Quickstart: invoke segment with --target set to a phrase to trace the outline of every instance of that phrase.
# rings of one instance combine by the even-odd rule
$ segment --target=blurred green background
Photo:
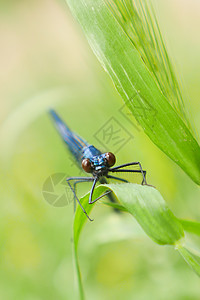
[[[73,19],[64,0],[16,1],[0,1],[0,97],[1,101],[0,122],[1,157],[0,224],[0,299],[9,300],[15,299],[19,300],[75,299],[74,276],[71,243],[72,234],[73,206],[56,207],[46,202],[42,194],[43,184],[51,174],[58,173],[75,176],[81,173],[72,163],[69,154],[60,140],[47,113],[49,107],[54,107],[74,130],[102,150],[102,146],[95,136],[103,124],[113,117],[119,121],[133,137],[117,153],[117,162],[140,161],[147,172],[148,181],[157,187],[177,217],[200,220],[200,189],[183,172],[149,141],[135,121],[130,122],[120,111],[123,104],[106,73],[104,72],[88,46],[79,26]],[[146,299],[200,299],[200,286],[198,278],[172,248],[158,246],[145,236],[132,218],[126,215],[118,216],[110,209],[98,203],[92,214],[96,222],[86,224],[80,243],[80,262],[87,299]],[[162,32],[167,43],[167,47],[181,80],[188,110],[196,132],[200,132],[199,80],[200,72],[200,40],[199,36],[200,20],[200,4],[198,0],[173,0],[165,1],[153,0]]]

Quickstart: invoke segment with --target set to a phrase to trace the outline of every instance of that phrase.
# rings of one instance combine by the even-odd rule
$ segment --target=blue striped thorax
[[[101,156],[102,154],[101,152],[92,145],[91,145],[84,147],[82,150],[82,159],[83,159],[87,158],[91,160],[94,157]]]
[[[89,146],[84,148],[83,151],[82,160],[87,159],[89,159],[90,160],[93,171],[99,171],[104,169],[107,168],[107,163],[105,155],[105,153],[102,153],[92,145]]]

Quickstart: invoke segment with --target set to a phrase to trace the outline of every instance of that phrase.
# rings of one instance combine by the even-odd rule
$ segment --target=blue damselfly
[[[92,187],[90,193],[89,200],[89,204],[92,204],[98,200],[106,195],[108,195],[111,201],[113,201],[110,190],[106,192],[98,198],[93,199],[93,193],[97,182],[103,183],[107,183],[107,179],[112,179],[117,180],[123,182],[128,182],[127,180],[122,178],[111,175],[111,174],[116,173],[141,173],[143,179],[141,184],[147,184],[146,179],[146,171],[143,170],[140,162],[135,162],[127,163],[113,167],[115,165],[116,159],[114,154],[110,152],[103,153],[93,146],[89,144],[82,138],[75,133],[71,131],[69,127],[61,120],[54,110],[50,110],[50,113],[55,123],[57,129],[62,138],[68,147],[69,150],[75,159],[79,166],[81,168],[87,173],[92,175],[88,177],[70,177],[66,179],[67,182],[74,195],[75,200],[76,200],[89,220],[91,220],[85,210],[76,194],[76,184],[82,182],[93,182]],[[134,166],[139,165],[139,170],[129,169],[124,169],[127,167]]]

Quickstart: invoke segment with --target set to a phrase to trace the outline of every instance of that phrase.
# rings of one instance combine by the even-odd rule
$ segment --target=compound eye
[[[82,167],[85,172],[90,173],[92,168],[91,165],[91,163],[89,159],[83,159],[82,162]]]
[[[109,152],[105,154],[105,157],[107,161],[109,167],[111,167],[115,164],[116,160],[115,155],[113,153]]]

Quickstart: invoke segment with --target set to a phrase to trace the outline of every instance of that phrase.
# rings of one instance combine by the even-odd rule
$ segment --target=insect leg
[[[138,172],[138,170],[118,170],[120,169],[128,166],[139,165],[140,169],[139,171],[142,175],[143,178],[142,185],[144,184],[147,185],[146,178],[146,171],[143,170],[140,162],[133,162],[131,163],[123,164],[112,168],[108,170],[111,172],[130,172],[128,171],[133,172]]]
[[[95,178],[93,184],[90,194],[89,200],[89,204],[92,204],[103,197],[110,193],[112,192],[110,190],[106,192],[105,193],[94,200],[92,200],[92,198],[95,186],[98,180],[98,178]]]
[[[73,187],[74,193],[75,195],[76,193],[76,185],[79,183],[83,182],[87,182],[88,181],[81,179],[83,180],[78,180],[74,182]],[[75,212],[76,209],[76,199],[74,194],[74,210]]]
[[[110,175],[107,175],[107,178],[118,180],[124,182],[128,183],[129,181],[121,178],[119,177],[114,176]]]
[[[91,219],[90,218],[85,210],[81,204],[81,203],[76,194],[75,191],[71,185],[70,182],[71,181],[75,180],[76,181],[82,180],[86,182],[94,181],[94,178],[92,177],[70,177],[66,179],[67,182],[74,195],[75,198],[83,211],[88,219],[91,221],[94,221]]]

